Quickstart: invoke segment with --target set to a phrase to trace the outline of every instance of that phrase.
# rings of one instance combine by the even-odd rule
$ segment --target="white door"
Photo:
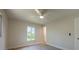
[[[78,49],[79,51],[79,18],[76,18],[75,21],[75,49]]]

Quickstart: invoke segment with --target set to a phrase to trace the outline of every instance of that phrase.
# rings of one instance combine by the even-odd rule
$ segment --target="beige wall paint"
[[[2,33],[1,31],[2,35],[0,38],[0,50],[2,50],[6,49],[6,45],[7,33],[8,25],[7,27],[8,23],[7,16],[6,15],[4,11],[5,10],[0,10],[0,15],[2,15]]]
[[[13,48],[15,48],[29,45],[32,44],[41,43],[45,42],[43,41],[44,37],[43,35],[43,31],[42,27],[44,26],[40,25],[31,23],[25,21],[24,23],[24,21],[16,20],[9,20],[8,25],[9,30],[8,28],[8,34],[7,47],[8,49]],[[36,40],[35,41],[27,42],[27,26],[34,26],[36,29]]]
[[[56,20],[54,21],[49,24],[45,25],[47,26],[47,44],[57,47],[63,49],[74,49],[74,20],[72,16],[68,17],[70,16],[62,18],[58,20]],[[69,36],[69,33],[71,33],[71,36]]]

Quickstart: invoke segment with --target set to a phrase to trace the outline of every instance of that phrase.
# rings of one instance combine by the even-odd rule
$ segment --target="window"
[[[27,29],[27,41],[30,41],[35,40],[35,28],[33,27],[28,26]]]

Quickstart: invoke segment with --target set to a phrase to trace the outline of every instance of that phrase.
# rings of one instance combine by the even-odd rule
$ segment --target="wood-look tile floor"
[[[39,44],[40,45],[35,45],[22,48],[18,49],[19,50],[62,50],[58,48],[52,46]]]

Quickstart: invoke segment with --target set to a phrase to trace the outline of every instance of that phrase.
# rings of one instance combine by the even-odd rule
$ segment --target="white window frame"
[[[36,31],[35,31],[35,27],[32,27],[32,26],[27,26],[27,41],[34,41],[35,40],[35,37],[36,36],[35,33]],[[28,30],[28,29],[30,29]],[[32,32],[30,33],[30,32]],[[32,36],[30,37],[30,36]],[[34,31],[34,32],[33,32]],[[28,33],[29,33],[29,34]],[[33,36],[34,35],[34,36]],[[29,37],[29,38],[28,37]],[[29,39],[30,38],[30,39]]]

